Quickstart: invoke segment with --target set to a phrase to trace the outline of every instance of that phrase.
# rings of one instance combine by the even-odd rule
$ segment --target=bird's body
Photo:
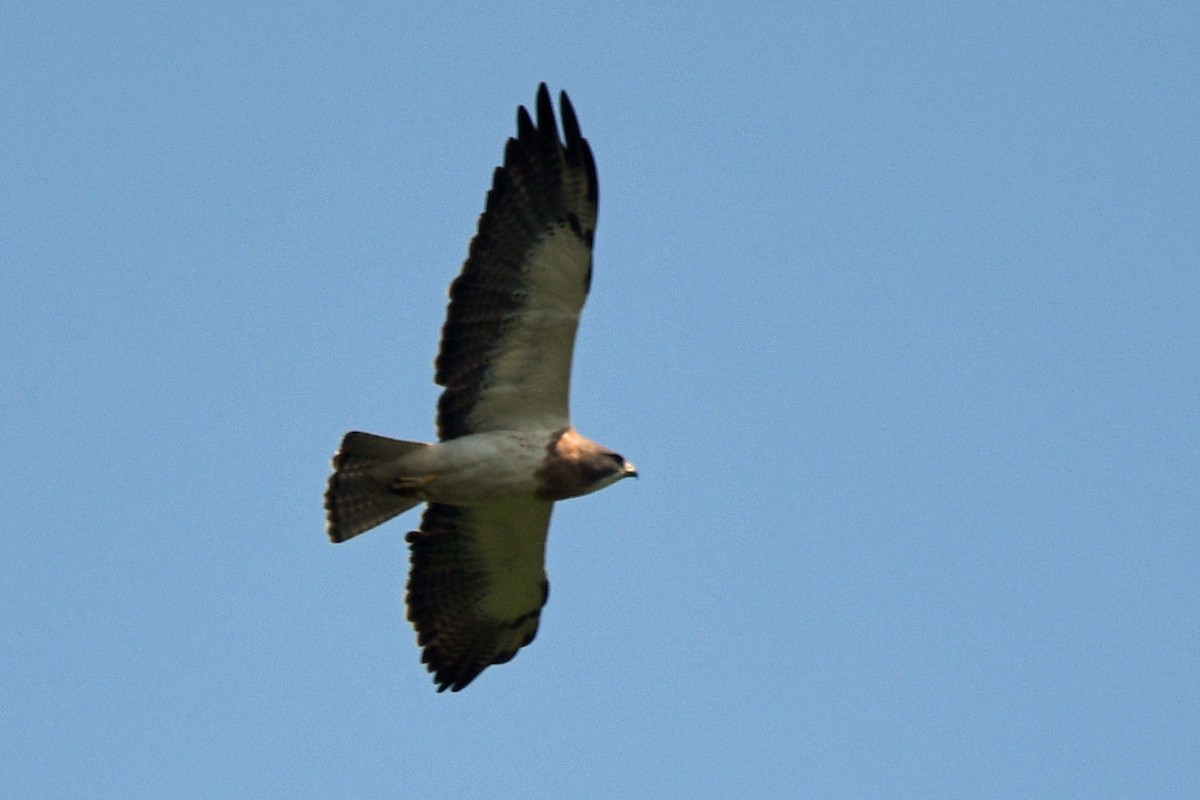
[[[603,463],[616,455],[567,428],[553,431],[533,429],[472,434],[435,444],[401,441],[359,432],[348,433],[338,454],[339,491],[334,502],[343,504],[363,495],[377,494],[379,501],[410,506],[420,502],[432,502],[458,506],[476,506],[510,499],[561,500],[590,493],[606,486],[589,476],[588,461],[579,459],[580,450],[599,453]],[[376,521],[359,530],[353,514],[343,514],[338,529],[340,542],[380,523]],[[362,489],[355,491],[350,482],[359,481]]]
[[[534,637],[549,588],[544,569],[545,543],[553,502],[590,493],[637,472],[618,454],[579,435],[570,425],[567,402],[575,333],[591,279],[591,250],[598,196],[594,163],[565,92],[561,97],[565,146],[559,139],[548,91],[539,87],[536,127],[523,107],[518,110],[518,134],[506,147],[504,167],[498,168],[463,271],[453,283],[435,373],[436,382],[445,387],[438,404],[439,443],[407,442],[360,432],[347,433],[335,458],[325,501],[330,539],[342,542],[422,503],[428,503],[419,530],[409,533],[412,565],[406,599],[423,657],[440,689],[461,690],[488,665],[505,662]]]

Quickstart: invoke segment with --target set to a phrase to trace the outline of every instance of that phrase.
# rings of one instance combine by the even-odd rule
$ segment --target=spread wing
[[[449,288],[450,301],[436,365],[435,381],[445,388],[438,402],[438,431],[442,441],[473,433],[536,426],[547,431],[567,426],[570,370],[578,319],[590,284],[592,247],[599,194],[594,161],[565,91],[560,97],[565,146],[560,140],[548,89],[541,83],[537,95],[535,127],[524,107],[518,108],[517,137],[508,139],[503,166],[497,169],[462,271]]]
[[[408,617],[416,629],[418,645],[423,648],[422,661],[433,674],[439,691],[464,689],[486,666],[507,662],[535,636],[549,587],[544,567],[545,542],[553,503],[528,500],[513,500],[492,505],[465,507],[430,504],[423,516],[420,530],[409,533],[411,569],[406,598]]]

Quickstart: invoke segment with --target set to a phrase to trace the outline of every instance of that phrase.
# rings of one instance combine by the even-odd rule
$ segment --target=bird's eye
[[[609,455],[610,459],[620,466],[623,466],[626,460],[620,455],[616,453],[610,453]]]

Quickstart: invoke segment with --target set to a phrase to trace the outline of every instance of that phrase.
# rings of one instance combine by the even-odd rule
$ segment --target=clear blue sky
[[[1200,14],[1193,4],[926,4],[831,11],[775,2],[734,11],[671,3],[568,5],[251,4],[85,6],[15,3],[0,28],[0,447],[7,462],[0,553],[0,793],[15,797],[457,797],[1168,798],[1200,793]],[[569,90],[599,163],[601,194],[595,277],[578,344],[572,409],[577,427],[634,460],[643,477],[557,508],[547,558],[553,589],[536,643],[456,696],[435,694],[401,607],[410,516],[339,547],[326,542],[321,501],[330,456],[345,429],[430,439],[436,394],[431,371],[448,283],[458,271],[515,113],[542,81]]]

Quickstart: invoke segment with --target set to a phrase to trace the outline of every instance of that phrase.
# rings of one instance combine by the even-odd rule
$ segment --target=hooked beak
[[[625,461],[623,467],[623,477],[630,477],[637,478],[638,474],[637,470],[632,463]]]

